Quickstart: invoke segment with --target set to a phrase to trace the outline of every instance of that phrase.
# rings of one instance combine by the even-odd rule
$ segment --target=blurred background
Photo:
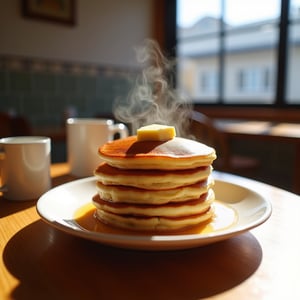
[[[295,167],[300,169],[298,156],[300,152],[298,127],[294,127],[292,137],[281,136],[287,133],[277,134],[275,138],[269,136],[271,126],[285,124],[300,125],[300,86],[298,82],[300,66],[300,0],[294,0],[151,0],[125,0],[121,1],[87,0],[47,0],[43,1],[15,0],[1,0],[0,8],[0,136],[31,134],[49,135],[52,139],[52,162],[66,161],[65,136],[65,120],[69,117],[113,117],[113,107],[116,99],[127,97],[140,70],[134,49],[147,38],[157,41],[167,56],[176,59],[174,83],[176,88],[193,104],[194,110],[204,115],[194,121],[192,129],[199,140],[215,145],[222,157],[225,152],[237,163],[234,167],[220,164],[219,169],[250,177],[294,191],[297,183]],[[264,127],[252,127],[250,136],[237,126],[239,135],[228,134],[225,125],[229,122],[263,122]]]

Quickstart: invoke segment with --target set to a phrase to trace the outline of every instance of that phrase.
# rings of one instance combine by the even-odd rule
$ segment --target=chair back
[[[226,135],[216,127],[213,120],[204,114],[200,112],[193,110],[191,113],[191,133],[198,141],[208,145],[216,149],[217,157],[218,157],[214,164],[220,166],[222,165],[222,169],[228,167],[230,163],[230,153],[228,141]]]
[[[0,138],[10,136],[12,132],[12,121],[10,116],[9,115],[9,114],[2,112],[0,112]]]
[[[7,113],[3,112],[0,112],[0,138],[4,137],[13,136],[20,136],[31,135],[32,131],[31,126],[29,122],[25,117],[21,116],[12,116]]]

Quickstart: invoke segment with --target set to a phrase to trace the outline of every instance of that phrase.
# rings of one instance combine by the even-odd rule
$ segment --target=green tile
[[[45,96],[42,94],[37,95],[33,95],[27,94],[29,95],[25,95],[23,99],[23,110],[25,114],[44,114],[46,110],[45,101]]]
[[[35,92],[38,91],[38,92],[43,91],[54,93],[56,89],[55,80],[55,76],[52,74],[42,74],[38,73],[32,75],[33,83],[33,88]]]
[[[4,92],[7,91],[7,72],[4,72],[0,71],[0,92]]]
[[[25,92],[27,91],[31,91],[31,74],[27,72],[10,72],[9,76],[10,78],[9,83],[10,81],[10,89],[14,91],[21,91]]]
[[[57,95],[59,96],[47,96],[45,99],[45,109],[47,114],[49,115],[53,115],[58,114],[56,115],[62,116],[65,108],[68,104],[68,99],[62,95]]]
[[[77,84],[77,80],[76,76],[72,75],[65,74],[63,75],[58,75],[56,79],[57,81],[57,93],[59,94],[76,93]]]
[[[87,110],[86,103],[86,97],[82,96],[73,95],[75,96],[70,96],[67,103],[67,106],[73,106],[77,111],[79,115],[84,111]],[[91,110],[94,108],[90,107]]]
[[[43,115],[39,114],[40,115],[32,115],[33,120],[32,123],[35,127],[53,127],[62,126],[63,124],[62,118],[60,116],[53,114],[44,113]]]
[[[77,88],[78,94],[85,95],[93,96],[96,95],[96,89],[97,81],[96,77],[86,76],[78,76],[77,79]]]
[[[7,94],[9,95],[1,96],[0,97],[0,110],[5,111],[9,111],[15,113],[22,113],[22,99],[20,96],[13,94]]]
[[[18,105],[17,104],[18,102],[17,103],[11,99],[10,95],[1,95],[0,93],[0,111],[8,111],[8,110],[13,108]]]
[[[18,113],[28,116],[34,126],[56,126],[62,124],[66,108],[72,106],[77,110],[79,116],[85,117],[86,116],[91,117],[103,114],[112,113],[113,106],[115,101],[118,97],[126,98],[131,88],[130,82],[126,76],[112,73],[107,74],[103,73],[97,76],[93,76],[85,74],[72,74],[66,73],[62,74],[46,73],[35,73],[23,71],[8,71],[0,70],[0,110],[13,110]]]

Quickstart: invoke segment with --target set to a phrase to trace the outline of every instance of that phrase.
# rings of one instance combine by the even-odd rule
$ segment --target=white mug
[[[70,118],[66,120],[67,130],[67,156],[70,167],[70,173],[78,177],[83,177],[92,176],[96,167],[100,164],[101,160],[98,154],[98,148],[105,143],[114,139],[114,134],[119,134],[121,139],[128,136],[128,129],[124,124],[120,123],[114,124],[113,120],[109,119],[89,118]]]
[[[50,166],[51,158],[51,143],[50,138],[46,137],[32,136],[18,136],[16,137],[8,137],[0,139],[0,156],[1,186],[0,191],[2,191],[4,198],[11,200],[35,200],[51,188]]]

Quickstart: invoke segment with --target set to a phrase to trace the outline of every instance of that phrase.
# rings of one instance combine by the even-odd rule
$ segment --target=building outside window
[[[269,91],[274,89],[273,83],[272,85],[271,82],[271,73],[269,69],[268,68],[258,67],[252,67],[245,69],[241,69],[237,74],[237,90],[241,92],[248,93],[268,93]]]
[[[201,79],[200,77],[201,83],[201,91],[206,94],[216,93],[218,86],[218,77],[216,71],[212,70],[208,70],[210,71],[205,71],[201,73]]]
[[[300,105],[300,87],[298,80],[300,73],[300,0],[200,0],[177,0],[177,45],[178,71],[177,86],[182,91],[195,103],[274,105],[291,104]]]
[[[288,66],[287,77],[287,104],[300,104],[300,87],[299,83],[300,61],[300,0],[291,0],[290,4],[289,17],[288,43],[288,49],[287,62]]]

